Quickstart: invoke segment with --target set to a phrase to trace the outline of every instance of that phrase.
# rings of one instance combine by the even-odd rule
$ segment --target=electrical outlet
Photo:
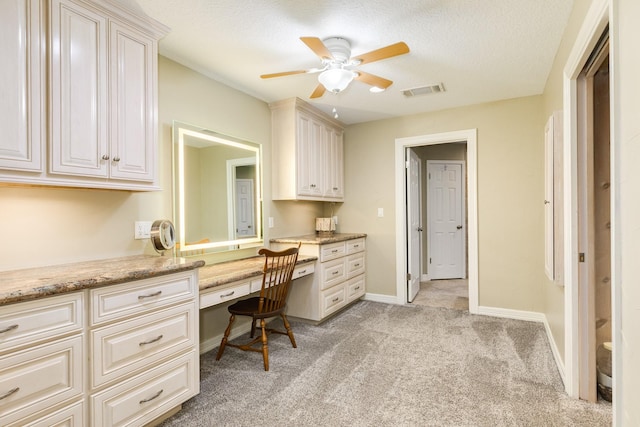
[[[272,217],[268,217],[268,226],[269,228],[273,228],[274,226],[274,218]]]
[[[150,233],[152,225],[152,221],[136,221],[134,231],[134,239],[143,239],[150,238]]]

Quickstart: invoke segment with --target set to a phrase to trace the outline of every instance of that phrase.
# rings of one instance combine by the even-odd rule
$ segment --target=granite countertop
[[[362,233],[335,233],[331,234],[323,233],[315,233],[317,234],[312,234],[297,236],[282,238],[275,238],[270,240],[271,243],[296,243],[301,242],[304,244],[315,244],[320,245],[324,244],[335,243],[366,237],[366,234]]]
[[[204,265],[204,261],[168,256],[141,255],[110,259],[92,261],[0,272],[0,305],[36,299],[41,297],[90,288],[121,283],[133,280],[137,280],[194,269]]]
[[[264,256],[257,256],[248,258],[207,265],[199,269],[199,285],[200,291],[207,289],[224,285],[238,281],[254,277],[259,277],[263,274],[264,260]],[[303,264],[316,261],[318,257],[299,254],[297,265]]]

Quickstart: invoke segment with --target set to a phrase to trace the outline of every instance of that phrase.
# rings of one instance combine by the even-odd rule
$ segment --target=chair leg
[[[261,324],[262,334],[262,351],[265,371],[269,371],[268,350],[268,345],[266,329],[266,323],[264,319],[261,319],[260,326]]]
[[[235,315],[232,314],[230,317],[229,323],[224,333],[224,335],[221,341],[218,352],[216,358],[216,360],[220,360],[222,356],[225,349],[226,344],[228,340],[228,337],[230,333],[232,325],[235,319]]]
[[[255,319],[252,319],[252,323],[251,328],[250,338],[253,338],[255,334],[256,322],[257,319],[253,318]]]
[[[293,348],[297,348],[297,345],[291,328],[287,318],[285,314],[281,312],[281,316],[288,335],[293,347]]]

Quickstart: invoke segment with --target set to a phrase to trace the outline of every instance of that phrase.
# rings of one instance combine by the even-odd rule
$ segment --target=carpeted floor
[[[472,315],[465,311],[417,306],[401,306],[362,301],[318,326],[292,321],[298,348],[293,350],[286,336],[274,335],[270,337],[270,372],[263,372],[261,354],[228,348],[221,361],[214,361],[217,349],[201,356],[201,393],[186,403],[182,411],[165,422],[163,426],[535,426],[611,426],[611,406],[604,404],[593,404],[569,398],[565,393],[542,324]]]

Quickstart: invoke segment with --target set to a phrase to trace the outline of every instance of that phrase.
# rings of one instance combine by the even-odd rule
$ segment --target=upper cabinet
[[[43,20],[40,0],[2,0],[0,4],[0,53],[4,59],[0,66],[0,128],[3,134],[0,140],[0,169],[15,171],[40,172],[44,165],[43,153],[46,135],[44,78],[45,74]]]
[[[46,52],[47,62],[40,61],[39,72],[44,74],[48,65],[49,77],[45,93],[49,94],[46,113],[48,128],[40,123],[39,132],[46,135],[46,150],[39,151],[48,161],[41,161],[36,173],[29,173],[24,169],[8,168],[3,161],[4,152],[0,151],[0,181],[83,187],[141,190],[157,190],[157,42],[169,29],[115,0],[53,0],[47,3],[30,0],[13,0],[16,5],[26,5],[27,20],[40,31],[39,45],[33,37],[29,37],[30,49]],[[0,20],[16,27],[16,18],[3,13]],[[5,35],[7,40],[18,40],[19,32],[14,30]],[[37,63],[26,61],[24,67],[34,74]],[[3,109],[12,110],[16,107],[1,101]],[[12,138],[6,145],[19,145]],[[45,34],[40,28],[49,28]]]
[[[273,183],[272,196],[273,200],[311,200],[343,202],[344,196],[343,127],[341,123],[329,117],[298,98],[294,98],[270,104],[272,115],[272,159]]]

